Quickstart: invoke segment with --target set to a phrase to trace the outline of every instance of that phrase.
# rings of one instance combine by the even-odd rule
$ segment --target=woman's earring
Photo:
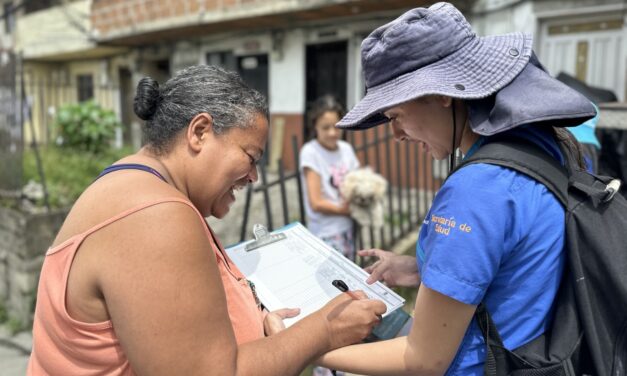
[[[461,150],[458,147],[455,151],[454,156],[455,160],[455,164],[456,166],[460,164],[463,158]]]

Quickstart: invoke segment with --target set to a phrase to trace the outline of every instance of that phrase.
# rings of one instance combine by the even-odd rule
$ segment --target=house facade
[[[125,126],[120,132],[119,141],[140,146],[139,120],[131,113],[135,85],[142,76],[149,75],[162,82],[178,70],[193,64],[217,64],[240,73],[246,82],[268,96],[271,115],[270,161],[293,159],[291,141],[295,135],[301,143],[305,133],[306,105],[321,94],[335,94],[349,109],[364,95],[364,85],[360,63],[360,43],[369,32],[410,8],[430,5],[434,1],[402,0],[93,0],[62,1],[47,0],[50,6],[17,17],[15,48],[23,54],[26,81],[54,83],[63,82],[67,93],[36,95],[31,88],[30,98],[45,98],[33,103],[32,121],[37,122],[37,141],[50,142],[54,137],[48,125],[54,115],[55,101],[80,100],[91,97],[117,112]],[[480,35],[521,31],[534,33],[534,49],[549,71],[554,75],[565,72],[589,84],[613,90],[621,101],[625,99],[625,71],[626,51],[625,6],[621,0],[461,0],[452,2],[463,11]],[[40,91],[46,91],[46,85],[33,84]]]
[[[99,42],[132,49],[136,60],[133,71],[133,83],[146,73],[161,81],[180,69],[193,64],[216,64],[237,72],[252,86],[267,96],[271,115],[271,136],[269,156],[271,162],[283,157],[288,169],[293,168],[292,137],[297,137],[300,143],[303,138],[307,104],[322,94],[334,94],[347,108],[352,106],[365,94],[360,64],[360,43],[369,32],[406,10],[430,2],[410,0],[372,1],[289,0],[179,1],[156,0],[149,2],[127,1],[104,1],[94,0],[92,6],[92,23]],[[458,2],[460,7],[467,9],[467,2]]]

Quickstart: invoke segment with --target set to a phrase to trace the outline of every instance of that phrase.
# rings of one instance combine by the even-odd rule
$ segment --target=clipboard
[[[297,221],[269,233],[262,225],[254,225],[255,239],[227,247],[226,251],[230,258],[248,279],[254,283],[260,300],[269,311],[285,308],[301,308],[301,314],[294,318],[283,320],[287,327],[324,306],[327,302],[342,293],[331,282],[336,279],[341,279],[347,284],[350,290],[363,290],[370,298],[382,300],[388,308],[384,316],[384,323],[387,317],[404,305],[405,299],[386,286],[379,282],[369,285],[365,282],[369,275],[363,269],[319,239]],[[400,319],[403,324],[408,320],[409,315],[397,311],[394,321],[397,327]]]
[[[246,244],[245,251],[248,252],[273,243],[282,240],[286,238],[286,235],[282,233],[278,233],[272,234],[268,232],[266,227],[260,224],[255,224],[253,227],[253,233],[255,240]]]

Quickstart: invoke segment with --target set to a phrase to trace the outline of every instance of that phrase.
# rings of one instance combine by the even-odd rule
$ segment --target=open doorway
[[[347,87],[347,41],[308,45],[306,51],[306,93],[305,122],[308,118],[308,110],[312,102],[320,96],[329,94],[335,96],[344,107],[346,107]],[[304,132],[304,137],[308,140],[308,127],[305,123]]]
[[[254,55],[238,56],[237,60],[238,62],[238,72],[244,81],[252,88],[258,91],[269,99],[268,90],[269,83],[268,82],[268,54],[261,54],[259,55]]]

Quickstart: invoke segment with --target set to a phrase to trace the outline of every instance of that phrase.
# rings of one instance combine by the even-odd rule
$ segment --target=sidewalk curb
[[[19,352],[23,355],[25,356],[29,356],[31,354],[31,350],[26,348],[19,344],[9,339],[5,338],[0,338],[0,347],[10,348]]]

